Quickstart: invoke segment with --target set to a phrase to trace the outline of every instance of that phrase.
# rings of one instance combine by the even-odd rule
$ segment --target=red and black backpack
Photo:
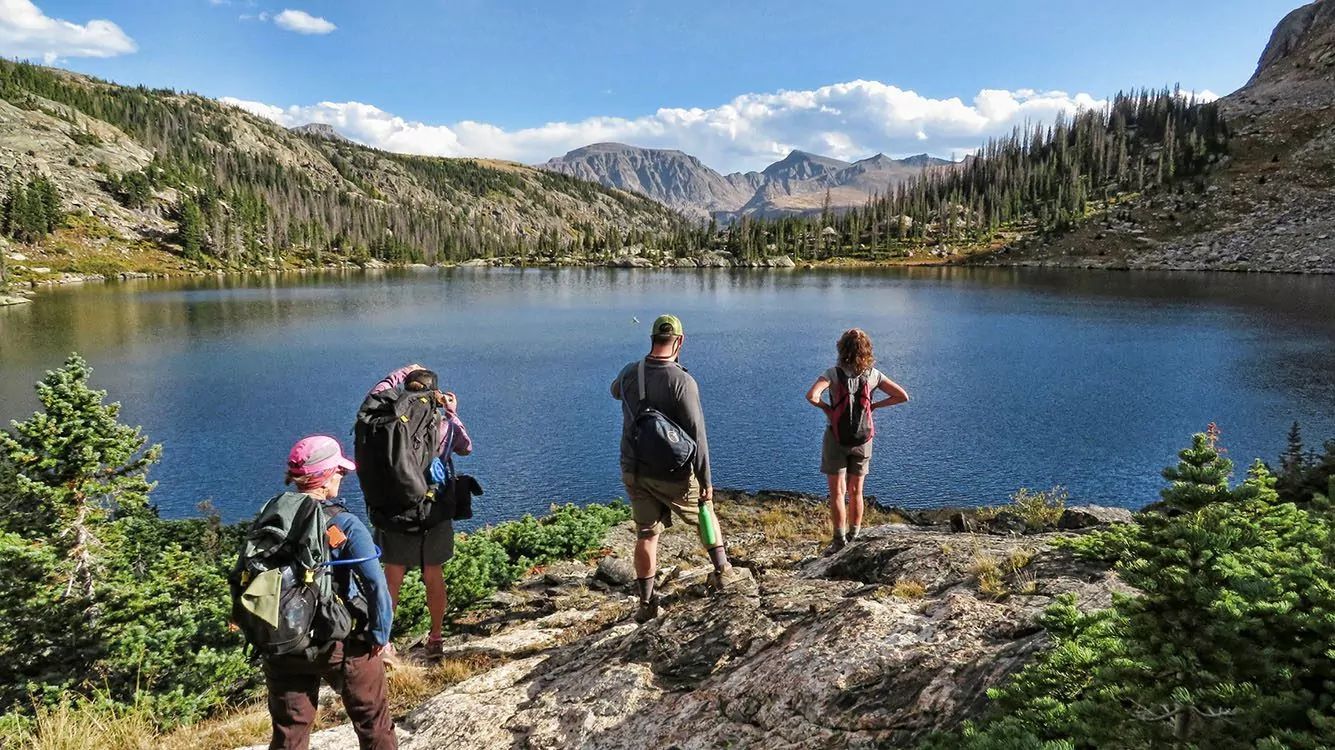
[[[832,428],[836,439],[841,446],[852,447],[863,445],[872,439],[875,431],[871,405],[872,401],[871,370],[865,371],[855,376],[848,376],[841,367],[835,367],[836,379],[831,385]]]

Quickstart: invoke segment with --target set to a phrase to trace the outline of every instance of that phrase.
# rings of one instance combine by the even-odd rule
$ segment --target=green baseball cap
[[[665,314],[660,316],[654,321],[651,331],[651,335],[655,336],[662,335],[667,335],[684,336],[684,329],[682,323],[675,315]]]

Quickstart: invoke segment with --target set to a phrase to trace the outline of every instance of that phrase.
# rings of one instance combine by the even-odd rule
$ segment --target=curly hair
[[[873,367],[875,363],[872,344],[868,335],[860,329],[851,329],[844,332],[837,343],[838,364],[847,371],[854,373],[861,373]]]

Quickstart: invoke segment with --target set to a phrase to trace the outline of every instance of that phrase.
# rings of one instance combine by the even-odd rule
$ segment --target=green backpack
[[[248,645],[258,657],[297,656],[313,659],[329,644],[347,638],[353,629],[353,614],[339,593],[348,589],[336,583],[328,531],[333,517],[344,510],[341,506],[327,505],[302,493],[286,492],[268,500],[252,522],[229,580],[232,598],[232,619],[245,635]]]

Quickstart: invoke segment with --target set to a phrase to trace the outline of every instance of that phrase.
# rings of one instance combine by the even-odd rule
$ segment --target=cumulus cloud
[[[680,149],[724,172],[759,169],[796,148],[851,161],[883,152],[897,157],[926,152],[936,156],[960,158],[975,151],[989,137],[1005,134],[1022,122],[1052,121],[1058,114],[1103,107],[1107,101],[1084,93],[982,90],[968,104],[959,98],[935,99],[877,81],[856,80],[812,90],[746,94],[713,108],[665,108],[637,118],[593,117],[576,122],[552,122],[540,126],[508,130],[485,123],[466,121],[449,124],[432,124],[407,120],[361,102],[325,102],[285,107],[230,98],[226,102],[289,127],[313,122],[331,125],[350,138],[389,151],[427,155],[489,157],[535,164],[592,142],[617,141],[639,146]]]
[[[91,20],[82,25],[46,16],[31,0],[0,0],[0,55],[18,58],[41,58],[50,63],[61,57],[109,57],[138,51],[135,42],[110,20]]]
[[[336,25],[321,17],[313,16],[301,10],[286,9],[273,17],[274,23],[284,29],[305,35],[321,35],[331,33],[337,29]]]

